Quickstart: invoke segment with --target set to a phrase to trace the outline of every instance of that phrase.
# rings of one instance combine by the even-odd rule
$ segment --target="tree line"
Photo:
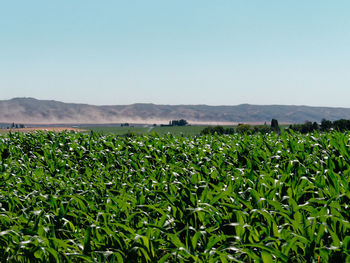
[[[14,129],[21,128],[25,128],[25,125],[23,124],[11,123],[13,124],[2,124],[1,123],[0,128],[7,129]]]
[[[161,124],[162,127],[177,126],[187,126],[188,124],[188,123],[185,119],[182,119],[178,120],[173,120],[169,121],[169,124],[167,125]]]
[[[225,129],[223,126],[209,126],[202,130],[201,133],[202,135],[209,134],[231,134],[236,133],[245,134],[266,133],[275,132],[280,133],[280,127],[276,119],[272,119],[271,125],[264,125],[254,126],[247,124],[240,124],[235,128],[230,127]],[[343,132],[344,131],[350,131],[350,120],[342,119],[337,120],[333,121],[322,119],[321,123],[307,121],[303,124],[292,124],[284,130],[287,132],[291,130],[295,132],[305,133],[309,133],[315,131],[326,131],[335,130]]]
[[[333,121],[322,119],[321,123],[319,124],[315,122],[306,121],[304,124],[296,124],[290,125],[288,129],[298,132],[303,133],[307,133],[315,131],[324,131],[335,130],[343,132],[344,131],[349,131],[350,129],[350,120],[342,119],[337,120]]]
[[[201,135],[210,134],[230,134],[237,133],[244,134],[265,133],[275,132],[279,133],[280,132],[280,128],[276,119],[272,119],[271,121],[271,125],[269,127],[265,122],[265,125],[256,126],[252,126],[248,124],[240,124],[235,128],[231,127],[227,128],[225,128],[222,126],[209,126],[204,129],[201,131]]]

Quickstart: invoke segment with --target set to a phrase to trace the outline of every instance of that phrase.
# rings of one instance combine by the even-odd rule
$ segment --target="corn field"
[[[34,133],[11,133],[0,136],[0,262],[264,262],[350,262],[350,133],[329,132],[303,135],[294,133],[243,135],[211,135],[192,137],[147,135],[131,137],[98,134],[38,132]]]

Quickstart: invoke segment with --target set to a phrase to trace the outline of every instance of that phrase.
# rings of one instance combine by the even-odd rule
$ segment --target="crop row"
[[[21,262],[261,262],[350,262],[350,257],[350,133],[281,134],[181,137],[152,135],[148,136],[124,137],[95,134],[38,132],[25,134],[11,133],[0,138],[0,261]]]

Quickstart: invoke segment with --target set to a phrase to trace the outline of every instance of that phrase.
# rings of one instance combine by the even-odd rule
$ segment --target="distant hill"
[[[140,104],[105,106],[98,106],[83,104],[66,103],[50,100],[39,100],[32,98],[16,98],[9,100],[4,100],[0,101],[0,122],[3,123],[47,123],[55,124],[64,123],[121,123],[125,122],[134,123],[167,123],[171,120],[176,119],[185,119],[190,123],[259,123],[270,122],[273,117],[281,123],[303,123],[307,120],[320,122],[322,118],[333,120],[344,118],[345,119],[350,119],[350,108],[317,107],[284,105],[256,105],[244,104],[233,106],[184,105],[170,105]]]

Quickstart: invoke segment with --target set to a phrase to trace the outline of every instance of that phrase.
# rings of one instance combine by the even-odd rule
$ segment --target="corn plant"
[[[267,262],[350,262],[350,134],[336,132],[326,133],[298,134],[214,135],[187,137],[149,135],[128,137],[96,134],[38,132],[34,133],[10,133],[0,137],[0,262]]]

